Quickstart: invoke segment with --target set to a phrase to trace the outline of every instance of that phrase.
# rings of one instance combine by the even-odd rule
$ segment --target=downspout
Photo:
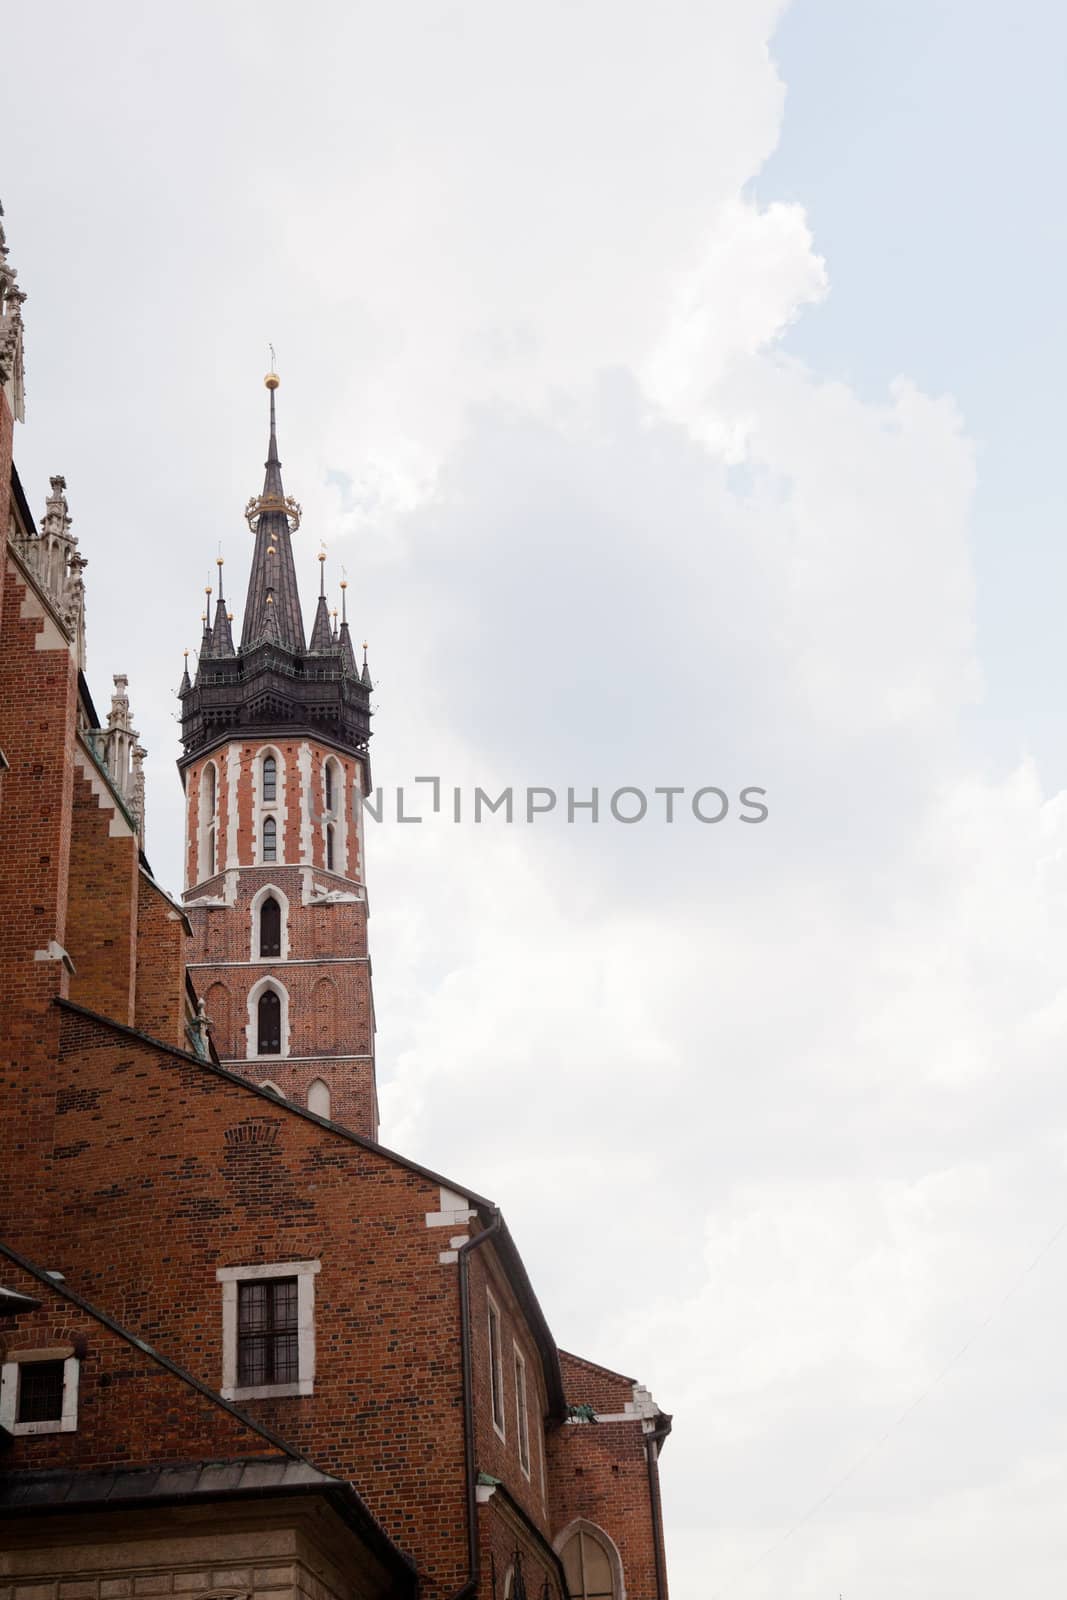
[[[668,1600],[658,1477],[658,1447],[671,1431],[670,1418],[665,1424],[645,1435],[645,1443],[654,1549],[657,1600]]]
[[[490,1239],[500,1229],[502,1218],[499,1209],[494,1209],[492,1221],[476,1235],[465,1242],[458,1250],[461,1347],[463,1390],[463,1407],[468,1549],[468,1578],[451,1600],[467,1600],[476,1593],[480,1576],[476,1483],[476,1449],[473,1401],[473,1384],[468,1259],[470,1254]]]

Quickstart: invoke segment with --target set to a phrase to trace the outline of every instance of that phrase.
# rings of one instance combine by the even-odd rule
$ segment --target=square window
[[[314,1311],[314,1279],[320,1268],[318,1260],[220,1268],[215,1272],[223,1293],[223,1368],[221,1392],[226,1399],[312,1394],[315,1360]]]
[[[37,1352],[30,1350],[13,1351],[0,1372],[0,1426],[17,1435],[75,1431],[77,1426],[78,1359],[61,1351],[41,1351],[41,1359],[35,1359]]]
[[[53,1360],[20,1364],[16,1418],[18,1423],[30,1423],[60,1420],[63,1412],[64,1360]]]
[[[242,1387],[295,1382],[299,1375],[297,1331],[297,1279],[247,1281],[238,1285],[238,1384]]]

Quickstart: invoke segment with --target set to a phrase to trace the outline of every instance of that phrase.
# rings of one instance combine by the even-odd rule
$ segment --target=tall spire
[[[343,662],[353,676],[359,676],[347,618],[346,593],[348,585],[346,579],[342,579],[340,584],[342,604],[342,619],[338,637],[338,642],[341,648]]]
[[[250,499],[245,514],[256,540],[248,590],[241,641],[242,651],[268,639],[296,653],[306,650],[290,536],[299,527],[300,509],[295,500],[284,493],[277,444],[275,394],[281,380],[271,371],[264,380],[270,394],[270,432],[262,495]]]
[[[220,555],[216,561],[218,572],[218,595],[215,616],[211,638],[211,654],[216,657],[234,656],[234,649],[231,628],[223,592],[223,574],[224,558]]]
[[[329,609],[325,591],[325,570],[326,552],[322,550],[317,558],[320,564],[320,588],[314,622],[309,645],[309,652],[313,654],[321,653],[334,649],[334,642],[331,634]]]

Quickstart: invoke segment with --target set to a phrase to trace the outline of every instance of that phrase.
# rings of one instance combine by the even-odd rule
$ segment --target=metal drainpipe
[[[663,1537],[658,1488],[658,1452],[655,1447],[666,1438],[671,1431],[669,1425],[652,1431],[645,1436],[645,1442],[654,1548],[657,1600],[667,1600],[667,1586],[663,1545]]]
[[[463,1378],[463,1407],[468,1538],[468,1578],[451,1600],[466,1600],[476,1592],[480,1575],[476,1485],[475,1435],[473,1407],[473,1391],[468,1258],[472,1252],[486,1242],[499,1230],[502,1220],[500,1210],[496,1209],[489,1225],[462,1245],[458,1250],[462,1372]]]

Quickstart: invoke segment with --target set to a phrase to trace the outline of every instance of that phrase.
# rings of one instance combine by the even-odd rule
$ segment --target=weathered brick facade
[[[190,969],[205,1004],[218,1057],[251,1082],[273,1084],[287,1099],[306,1106],[311,1085],[320,1086],[312,1107],[373,1139],[378,1130],[374,1058],[374,1019],[367,937],[368,908],[362,866],[361,765],[355,757],[313,738],[231,740],[213,747],[183,768],[186,798],[187,909],[194,935]],[[259,1051],[256,1005],[266,987],[280,996],[280,1032],[275,1050]],[[269,898],[279,907],[277,954],[262,953],[262,906]],[[273,861],[264,861],[264,825],[274,819]],[[265,800],[264,762],[274,762],[273,799]]]
[[[78,667],[77,629],[19,553],[34,531],[9,461],[0,484],[12,537],[0,587],[0,745],[10,766],[0,781],[0,948],[4,986],[0,1140],[0,1446],[0,1580],[30,1586],[41,1600],[108,1600],[209,1590],[281,1600],[382,1600],[419,1593],[423,1600],[558,1600],[581,1589],[582,1560],[594,1562],[612,1600],[666,1600],[655,1458],[670,1423],[636,1383],[558,1351],[501,1214],[488,1199],[379,1145],[360,796],[366,791],[369,672],[357,668],[344,627],[332,633],[323,598],[306,649],[288,546],[289,525],[273,429],[247,610],[261,628],[235,649],[221,608],[182,700],[188,885],[180,907],[151,878],[128,794],[100,754],[104,740]],[[65,1428],[23,1426],[26,1364],[63,1359]],[[0,466],[11,434],[0,400]],[[256,1322],[269,1301],[281,1322]]]

